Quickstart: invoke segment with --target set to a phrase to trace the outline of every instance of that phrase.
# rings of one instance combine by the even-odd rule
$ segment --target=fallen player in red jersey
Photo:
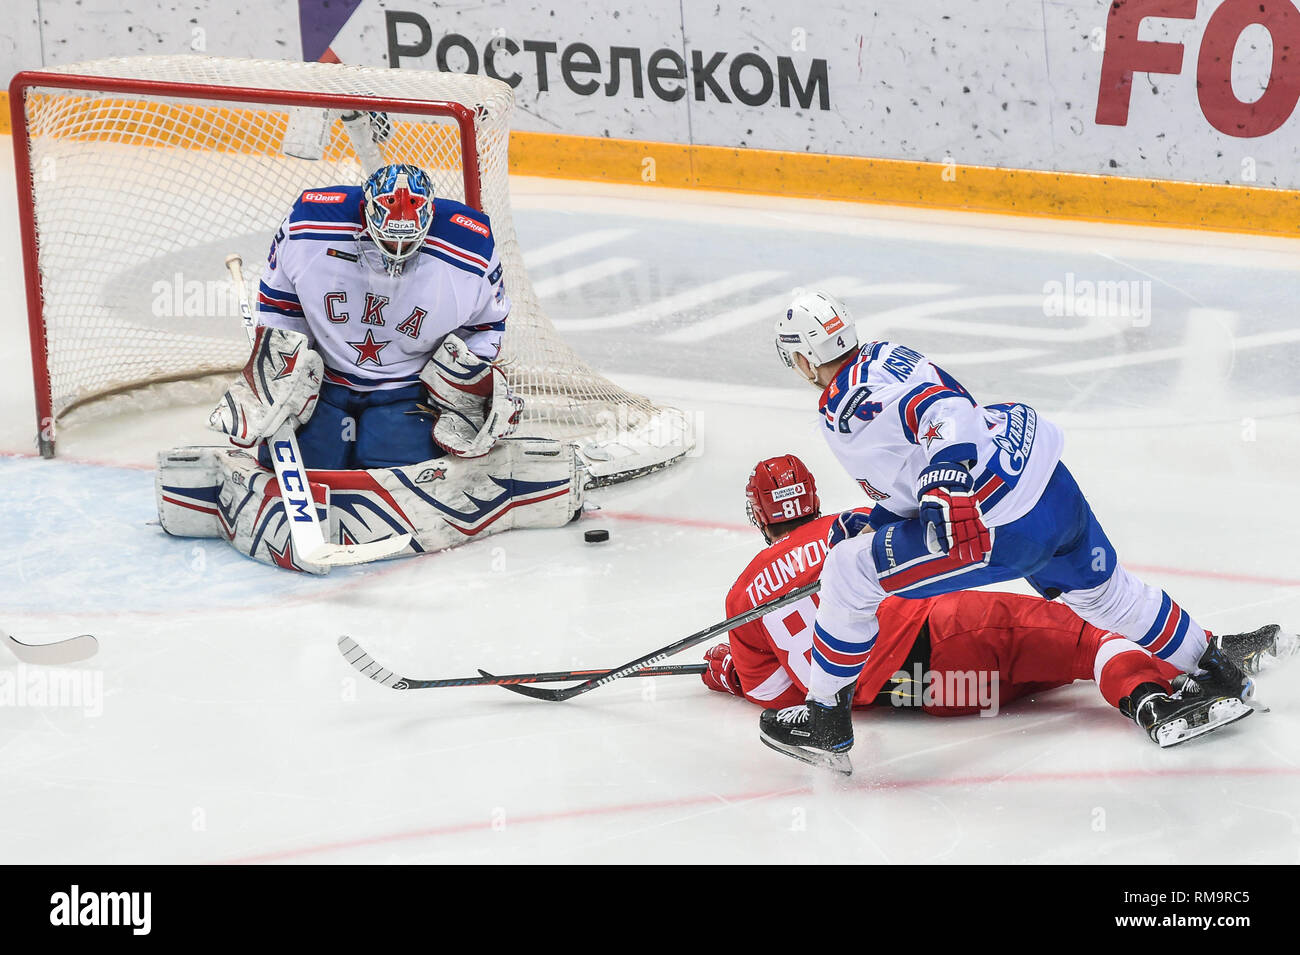
[[[1105,700],[1131,719],[1148,693],[1172,693],[1171,683],[1182,671],[1121,636],[1086,623],[1065,606],[1039,597],[980,591],[962,591],[925,599],[886,598],[879,609],[880,633],[875,649],[857,682],[853,706],[917,707],[935,716],[992,715],[1011,700],[1083,680],[1095,680]],[[787,455],[759,462],[745,487],[749,517],[770,544],[749,563],[728,594],[726,611],[729,618],[816,581],[827,552],[827,533],[838,514],[821,517],[814,477],[796,456]],[[737,695],[766,708],[783,708],[803,703],[807,692],[817,594],[731,630],[729,643],[714,646],[705,657],[710,667],[702,676],[708,688]],[[1245,652],[1275,652],[1270,648],[1241,648]]]

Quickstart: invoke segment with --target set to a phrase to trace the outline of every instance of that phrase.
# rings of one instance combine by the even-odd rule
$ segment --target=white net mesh
[[[367,160],[413,162],[428,171],[439,195],[465,201],[467,179],[458,125],[446,116],[415,115],[384,100],[449,101],[474,108],[482,208],[490,215],[513,306],[502,354],[512,386],[528,402],[521,433],[578,441],[600,479],[628,476],[673,461],[694,443],[685,415],[628,392],[593,371],[558,335],[544,313],[525,272],[510,213],[507,148],[513,93],[505,83],[473,75],[376,69],[330,64],[171,56],[108,59],[60,67],[27,91],[25,100],[52,409],[56,418],[82,403],[150,384],[231,372],[242,366],[248,350],[222,264],[232,250],[245,258],[247,282],[255,283],[275,229],[300,191],[314,187],[363,181],[363,165],[337,109],[329,115],[318,159],[304,159],[285,154],[291,111],[288,105],[197,98],[177,84],[366,97],[356,106],[383,113],[369,126],[380,136]],[[106,78],[100,89],[60,88],[58,74]],[[146,94],[113,89],[113,78],[166,83]],[[326,114],[297,105],[302,114],[319,118]]]

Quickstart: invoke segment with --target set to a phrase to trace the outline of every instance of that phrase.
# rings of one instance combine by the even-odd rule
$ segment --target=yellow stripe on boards
[[[514,131],[510,137],[510,171],[517,175],[901,205],[938,209],[1076,219],[1112,223],[1184,227],[1300,238],[1300,191],[1269,188],[906,161],[805,153],[678,144]],[[261,117],[264,111],[183,107],[159,103],[157,117],[140,116],[134,137],[118,128],[112,137],[161,145],[183,141],[191,148],[205,143],[215,149],[240,149],[241,138],[210,120],[242,112]],[[88,103],[64,103],[75,116],[84,109],[85,125],[75,134],[91,140],[101,136]],[[283,132],[284,114],[276,113],[257,122],[259,144]],[[0,92],[0,132],[10,133],[7,92]],[[347,148],[341,141],[331,145],[331,153]]]
[[[913,206],[926,208],[1065,218],[1118,223],[1200,228],[1300,238],[1300,191],[1266,188],[933,163],[555,135],[516,131],[511,134],[510,171],[515,174],[610,182]]]

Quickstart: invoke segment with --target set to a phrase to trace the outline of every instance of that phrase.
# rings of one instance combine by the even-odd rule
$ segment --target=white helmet
[[[825,364],[843,356],[857,347],[858,343],[855,325],[847,309],[841,301],[826,292],[814,291],[796,296],[789,305],[785,314],[775,324],[776,349],[787,367],[794,368],[794,356],[802,353],[813,367]]]

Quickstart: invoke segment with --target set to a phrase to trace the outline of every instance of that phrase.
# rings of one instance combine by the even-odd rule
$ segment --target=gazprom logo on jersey
[[[1116,281],[1077,279],[1074,273],[1066,273],[1064,282],[1051,279],[1043,285],[1043,314],[1048,317],[1076,317],[1121,319],[1131,323],[1133,327],[1145,327],[1150,324],[1152,283],[1147,280]]]
[[[999,462],[1001,468],[1007,475],[1018,475],[1022,471],[1033,444],[1036,432],[1037,415],[1034,409],[1022,404],[1014,404],[1006,411],[1007,419],[1003,431],[993,438],[995,445],[1000,449]]]
[[[806,493],[806,485],[802,482],[786,487],[774,489],[771,493],[773,503],[779,503],[785,500],[796,498]]]

